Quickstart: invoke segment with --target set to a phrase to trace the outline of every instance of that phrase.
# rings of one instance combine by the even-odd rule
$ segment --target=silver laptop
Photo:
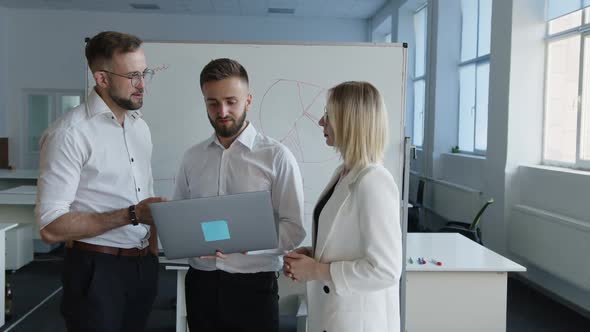
[[[173,259],[214,255],[217,249],[227,254],[232,253],[258,250],[273,249],[278,247],[278,229],[275,223],[273,210],[269,191],[262,191],[210,197],[154,203],[149,205],[165,255],[169,259]]]

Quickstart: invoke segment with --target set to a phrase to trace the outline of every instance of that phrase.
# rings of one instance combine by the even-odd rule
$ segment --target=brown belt
[[[105,246],[91,244],[83,242],[77,241],[68,242],[66,246],[69,248],[101,253],[118,256],[145,256],[149,253],[148,246],[142,249],[136,248],[121,248]]]

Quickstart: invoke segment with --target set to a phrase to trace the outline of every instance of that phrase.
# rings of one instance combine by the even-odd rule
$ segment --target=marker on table
[[[434,259],[432,259],[431,262],[436,265],[438,266],[442,266],[442,262],[438,261]]]
[[[409,259],[409,263],[412,264],[414,263],[411,257]]]

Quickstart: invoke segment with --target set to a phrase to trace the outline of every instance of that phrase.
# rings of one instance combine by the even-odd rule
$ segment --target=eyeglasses
[[[329,118],[328,119],[328,114],[327,109],[328,108],[324,107],[324,111],[325,109],[323,117],[324,121],[326,121],[327,122]]]
[[[132,86],[135,87],[139,86],[140,83],[143,78],[144,84],[148,84],[151,80],[155,74],[154,70],[150,69],[147,69],[142,72],[133,72],[128,74],[122,75],[124,74],[119,74],[105,70],[100,70],[100,71],[108,73],[114,75],[126,78],[130,80]]]

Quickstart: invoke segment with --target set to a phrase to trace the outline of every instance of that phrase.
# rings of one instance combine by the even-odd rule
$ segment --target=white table
[[[25,185],[3,190],[0,190],[0,204],[13,205],[35,205],[36,195],[36,191],[37,187],[32,185]]]
[[[187,259],[170,260],[164,257],[160,257],[159,260],[160,264],[166,264],[166,270],[177,270],[177,292],[176,297],[177,301],[176,306],[176,331],[182,331],[184,332],[188,330],[186,316],[185,293],[184,280],[189,267]]]
[[[524,267],[505,258],[457,233],[409,233],[407,239],[406,276],[406,331],[411,332],[434,331],[442,332],[451,331],[480,331],[493,332],[506,331],[507,289],[507,272],[526,272]],[[424,266],[417,263],[418,256],[424,258],[427,262]],[[443,266],[438,266],[432,262],[433,259],[441,262]],[[414,263],[408,262],[411,257]]]
[[[23,185],[35,185],[39,174],[39,170],[10,170],[0,169],[0,190],[18,186]]]
[[[5,272],[4,274],[6,261],[5,254],[5,232],[17,226],[17,223],[0,223],[0,308],[5,308]],[[0,327],[5,324],[5,317],[3,313],[0,316]]]
[[[457,233],[409,233],[407,237],[406,281],[406,331],[411,332],[435,331],[440,332],[484,331],[489,332],[506,331],[507,281],[507,272],[526,272],[524,267],[505,258]],[[187,332],[187,327],[184,282],[188,267],[186,260],[177,260],[171,261],[161,258],[160,263],[169,265],[165,269],[177,271],[177,287],[176,332]],[[423,266],[417,263],[418,256],[428,261]],[[442,262],[442,267],[432,263],[433,259]],[[298,313],[298,316],[306,316],[306,313]],[[413,263],[408,263],[411,256]]]
[[[177,298],[176,307],[176,332],[184,332],[188,331],[185,298],[185,277],[187,273],[189,268],[188,263],[184,259],[185,265],[167,265],[165,270],[177,270],[177,285],[176,300]],[[167,264],[161,260],[160,263]]]

